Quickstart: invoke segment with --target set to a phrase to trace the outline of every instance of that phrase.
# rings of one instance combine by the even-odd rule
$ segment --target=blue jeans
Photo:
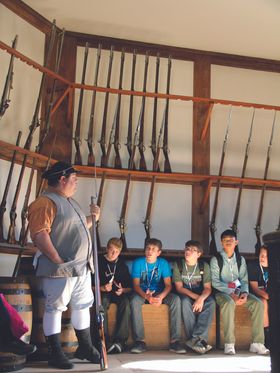
[[[182,313],[185,330],[188,339],[195,337],[199,337],[207,341],[208,339],[208,331],[211,324],[215,308],[215,301],[213,297],[209,296],[204,302],[202,311],[198,313],[194,313],[192,307],[195,301],[188,296],[182,295],[181,297]]]
[[[181,304],[179,296],[170,292],[163,300],[162,303],[169,306],[170,324],[170,341],[176,341],[181,339]],[[142,305],[145,304],[145,299],[138,295],[139,294],[134,293],[131,297],[130,301],[132,322],[133,338],[137,341],[142,341],[145,339],[145,335],[143,319],[142,312]]]

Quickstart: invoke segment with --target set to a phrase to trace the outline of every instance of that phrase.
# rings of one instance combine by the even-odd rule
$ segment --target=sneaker
[[[193,344],[192,350],[199,354],[204,354],[206,353],[206,349],[201,340],[199,338],[194,345]]]
[[[186,353],[186,350],[180,341],[176,341],[172,343],[170,343],[169,350],[170,352],[174,352],[179,354],[183,354]]]
[[[116,342],[114,343],[108,348],[107,353],[110,354],[115,354],[120,353],[124,351],[124,347],[120,342]]]
[[[147,349],[146,345],[144,341],[136,341],[133,347],[131,348],[130,352],[133,353],[141,353],[146,351]]]
[[[115,344],[113,343],[108,347],[107,352],[108,354],[113,353],[115,352],[113,352],[115,349]]]
[[[235,355],[235,347],[233,343],[225,343],[224,348],[224,353],[228,355]]]
[[[204,348],[205,348],[205,352],[209,352],[212,348],[212,346],[207,343],[204,339],[201,339],[200,341]]]
[[[192,338],[186,341],[186,346],[193,351],[202,354],[204,354],[206,351],[205,347],[201,344],[201,341],[199,337],[192,337]]]
[[[251,343],[249,350],[250,352],[262,355],[268,355],[270,351],[266,348],[264,344],[260,343]]]

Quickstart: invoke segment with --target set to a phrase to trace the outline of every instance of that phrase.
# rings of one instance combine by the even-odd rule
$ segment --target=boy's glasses
[[[230,238],[232,239],[223,239],[222,242],[225,243],[234,243],[236,241],[235,238]]]

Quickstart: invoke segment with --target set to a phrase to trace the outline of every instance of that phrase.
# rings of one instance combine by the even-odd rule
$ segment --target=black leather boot
[[[75,330],[79,345],[74,355],[75,358],[82,359],[80,360],[86,359],[91,362],[97,364],[99,364],[100,360],[100,355],[97,349],[93,346],[91,338],[90,329],[91,328],[85,328],[87,329],[79,330]]]
[[[74,364],[70,362],[70,361],[65,355],[62,350],[60,340],[60,334],[58,333],[46,337],[48,345],[49,350],[48,363],[49,366],[54,367],[60,369],[72,369],[74,366]]]

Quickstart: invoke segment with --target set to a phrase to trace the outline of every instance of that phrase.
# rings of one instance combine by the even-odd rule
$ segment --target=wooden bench
[[[145,303],[142,307],[143,318],[145,331],[145,341],[148,347],[154,349],[167,349],[169,346],[170,337],[169,316],[169,310],[168,306],[163,304],[158,307],[154,307]],[[117,309],[115,304],[111,304],[108,311],[108,321],[109,335],[112,336],[114,329],[116,321],[116,309]],[[214,314],[213,320],[211,326],[209,330],[209,337],[208,341],[211,345],[216,346],[216,319]],[[186,337],[183,324],[182,322],[182,339],[186,341]],[[128,343],[132,343],[132,333],[130,327],[130,335]]]
[[[235,345],[237,349],[248,350],[251,342],[252,330],[251,314],[248,310],[245,305],[237,306],[235,310],[235,335],[236,341]],[[220,316],[220,347],[224,346],[224,328],[223,323],[222,316]]]

